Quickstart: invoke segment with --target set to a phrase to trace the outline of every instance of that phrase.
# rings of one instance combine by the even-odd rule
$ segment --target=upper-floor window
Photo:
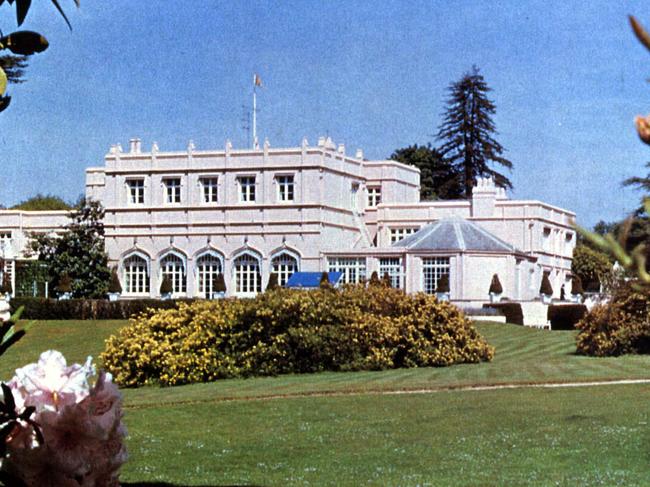
[[[164,188],[165,186],[166,200],[165,198],[166,203],[181,203],[181,179],[176,177],[172,178],[166,178],[163,180]]]
[[[276,178],[278,190],[278,201],[283,202],[294,201],[294,175],[283,175],[281,176],[277,176]]]
[[[128,202],[131,204],[144,204],[144,178],[140,179],[131,179],[127,180],[127,184],[129,192],[129,198]]]
[[[543,240],[542,244],[543,246],[543,250],[547,252],[551,252],[552,250],[551,233],[551,228],[547,227],[543,227]]]
[[[380,202],[381,204],[381,188],[379,187],[369,187],[367,188],[368,194],[368,207],[376,207]]]
[[[255,176],[242,176],[237,178],[239,186],[240,202],[255,202]]]
[[[0,244],[3,242],[8,242],[11,240],[12,236],[12,232],[10,231],[0,231]]]
[[[413,234],[418,231],[418,227],[404,227],[400,228],[390,228],[390,243],[393,244],[403,239],[407,236]]]
[[[565,236],[565,252],[569,253],[572,251],[573,245],[573,233],[569,232],[567,232]]]
[[[200,177],[200,183],[202,190],[202,199],[204,203],[213,203],[218,201],[218,177]]]

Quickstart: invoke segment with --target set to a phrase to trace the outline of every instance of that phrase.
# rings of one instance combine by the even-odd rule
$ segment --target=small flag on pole
[[[260,77],[256,74],[254,74],[254,86],[257,86],[262,87],[262,82]]]

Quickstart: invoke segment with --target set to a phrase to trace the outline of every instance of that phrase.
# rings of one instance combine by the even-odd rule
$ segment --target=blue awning
[[[322,272],[295,272],[290,277],[284,287],[291,288],[317,288],[320,284]],[[342,272],[327,272],[329,283],[336,286],[339,282],[343,274]]]

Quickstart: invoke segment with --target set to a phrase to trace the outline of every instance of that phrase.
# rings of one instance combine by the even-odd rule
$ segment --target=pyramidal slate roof
[[[425,226],[415,233],[393,244],[392,247],[397,247],[415,250],[473,251],[485,251],[496,252],[521,253],[513,246],[500,239],[478,225],[462,218],[448,218]]]

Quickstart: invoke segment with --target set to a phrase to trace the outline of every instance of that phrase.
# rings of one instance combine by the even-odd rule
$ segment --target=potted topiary
[[[225,280],[223,274],[219,273],[216,278],[214,289],[212,296],[212,299],[220,299],[225,296],[226,288]]]
[[[0,298],[8,302],[10,301],[11,295],[13,291],[9,274],[4,271],[2,279],[0,283]]]
[[[584,290],[582,284],[581,278],[577,275],[573,275],[571,283],[571,293],[572,301],[578,303],[582,303],[582,295],[584,294]]]
[[[163,275],[160,287],[160,294],[162,300],[170,300],[173,292],[173,287],[172,283],[170,279],[167,275]]]
[[[497,303],[501,300],[502,292],[503,294],[503,289],[499,279],[498,274],[494,274],[492,278],[491,283],[489,289],[490,303]]]
[[[271,291],[276,289],[280,287],[279,285],[277,273],[271,273],[269,277],[269,280],[266,289],[266,291]]]
[[[436,296],[440,301],[449,301],[450,297],[450,293],[449,274],[442,274],[439,279],[435,290]]]
[[[368,285],[371,286],[380,286],[381,282],[378,275],[377,271],[373,271],[370,278]]]
[[[392,286],[392,281],[390,276],[388,272],[385,272],[382,277],[382,283],[384,287],[391,288]]]
[[[319,284],[319,287],[323,289],[332,289],[333,287],[329,279],[329,276],[327,272],[322,272]]]
[[[548,273],[544,272],[539,292],[541,296],[543,303],[548,304],[551,302],[553,291],[549,278]]]
[[[108,291],[108,295],[109,301],[117,301],[121,295],[122,289],[120,281],[116,269],[112,268],[109,282]]]
[[[54,289],[59,293],[58,300],[70,300],[72,293],[72,280],[67,273],[63,273],[60,277],[57,285]]]

